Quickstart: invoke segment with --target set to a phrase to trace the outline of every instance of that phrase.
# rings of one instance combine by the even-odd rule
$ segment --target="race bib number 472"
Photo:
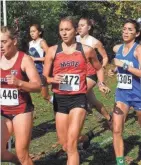
[[[59,90],[70,91],[79,91],[80,87],[80,75],[78,74],[65,74],[63,80],[59,85]]]
[[[18,90],[17,89],[5,88],[0,88],[0,103],[1,105],[12,106],[19,105],[18,92]]]
[[[128,74],[117,74],[117,77],[118,83],[117,87],[121,89],[132,89],[132,75]]]

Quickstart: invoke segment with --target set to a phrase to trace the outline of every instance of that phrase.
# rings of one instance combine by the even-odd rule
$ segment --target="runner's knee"
[[[122,128],[118,127],[117,128],[115,124],[113,124],[113,135],[116,135],[121,136],[122,134]]]
[[[22,149],[18,149],[17,151],[16,149],[17,156],[21,164],[22,164],[27,161],[29,157],[29,154],[28,150]]]
[[[67,144],[66,140],[60,139],[58,140],[60,145],[62,145],[63,150],[66,152],[67,150]]]
[[[77,151],[77,144],[78,140],[76,138],[70,137],[72,138],[68,139],[67,146],[67,152],[71,154],[72,153]]]
[[[114,114],[119,115],[124,115],[123,111],[119,108],[120,107],[115,106],[113,112]]]
[[[67,152],[67,143],[64,143],[62,147],[65,152]]]

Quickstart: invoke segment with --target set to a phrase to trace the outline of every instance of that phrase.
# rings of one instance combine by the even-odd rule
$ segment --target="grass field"
[[[36,116],[34,120],[34,125],[31,143],[30,148],[30,153],[32,154],[35,165],[66,165],[66,156],[65,154],[59,157],[56,156],[56,152],[61,148],[60,146],[54,147],[53,146],[57,140],[55,128],[55,124],[53,110],[51,105],[45,102],[42,98],[40,94],[32,94],[33,101],[35,105]],[[112,144],[112,134],[108,127],[108,126],[104,118],[93,109],[93,114],[87,116],[82,133],[86,133],[91,129],[93,129],[95,133],[95,137],[92,139],[90,147],[86,150],[80,150],[81,165],[115,165],[115,159],[114,152]],[[125,126],[124,135],[125,147],[126,165],[141,165],[141,129],[138,124],[136,116],[133,110],[131,110],[128,116]],[[116,85],[116,78],[114,77],[110,78],[106,75],[106,81],[107,85],[111,88],[111,93],[107,95],[101,94],[96,88],[95,93],[98,99],[102,101],[106,107],[109,112],[112,112],[112,108],[114,103],[114,93]],[[4,165],[8,165],[8,163],[1,163]]]

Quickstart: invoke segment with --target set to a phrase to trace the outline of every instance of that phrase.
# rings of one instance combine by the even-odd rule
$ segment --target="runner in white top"
[[[79,35],[77,36],[76,37],[76,41],[89,46],[93,48],[93,49],[97,49],[100,54],[102,57],[103,58],[102,63],[103,68],[105,68],[108,62],[108,59],[107,54],[101,42],[95,38],[93,36],[89,35],[89,30],[90,32],[91,28],[92,25],[90,20],[86,18],[82,18],[79,20],[78,27],[78,31]],[[87,85],[88,91],[87,96],[91,107],[94,108],[106,118],[111,129],[112,119],[112,117],[110,116],[106,110],[106,109],[102,103],[98,100],[97,101],[95,94],[94,96],[93,88],[96,84],[97,82],[97,78],[96,73],[95,71],[92,75],[93,70],[90,75],[88,72],[87,79]],[[93,135],[91,132],[91,136]],[[92,69],[93,69],[92,67],[91,71]]]
[[[102,66],[104,67],[106,66],[108,62],[108,58],[105,50],[101,42],[92,36],[89,35],[89,31],[91,28],[91,24],[89,20],[85,18],[84,18],[80,19],[80,20],[78,24],[78,29],[79,35],[77,36],[76,37],[77,42],[80,42],[93,48],[98,50],[101,55],[102,55],[103,59]],[[90,92],[88,94],[88,99],[90,95],[90,99],[91,98],[93,98],[92,100],[92,104],[90,100],[90,102],[95,108],[96,105],[96,108],[99,112],[103,114],[103,115],[108,121],[110,118],[109,114],[104,111],[106,111],[103,105],[102,106],[102,102],[101,104],[92,93],[93,93],[91,89],[96,85],[96,82],[92,81],[91,78],[87,77],[88,92],[89,90]],[[91,96],[93,95],[94,97],[94,98]]]

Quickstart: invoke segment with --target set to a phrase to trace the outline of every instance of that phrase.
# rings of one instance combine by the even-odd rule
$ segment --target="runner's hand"
[[[123,67],[123,65],[124,63],[118,59],[114,58],[114,64],[118,67]]]
[[[108,93],[111,91],[103,82],[99,82],[98,84],[99,88],[100,91],[107,94]]]
[[[114,76],[115,72],[114,74],[114,70],[110,69],[109,68],[108,75],[110,77]]]
[[[33,61],[36,61],[34,57],[33,56],[29,56],[31,57]]]
[[[63,81],[63,77],[65,77],[61,74],[56,74],[53,78],[52,84],[53,83],[54,83],[58,84],[62,82]]]
[[[14,76],[16,75],[7,75],[6,77],[7,79],[7,83],[12,85],[19,86],[21,80],[18,79]]]

